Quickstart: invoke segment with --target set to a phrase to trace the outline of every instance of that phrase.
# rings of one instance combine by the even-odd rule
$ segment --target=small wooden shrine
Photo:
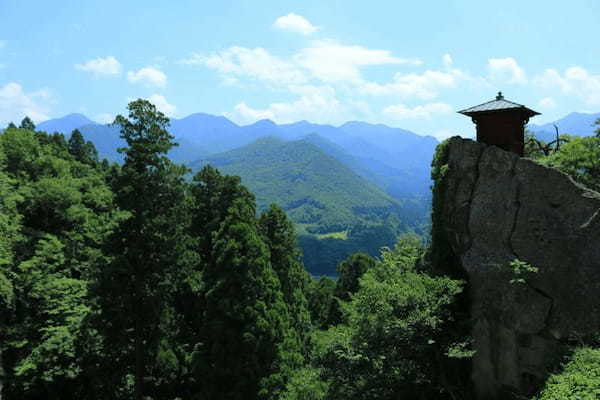
[[[507,151],[513,152],[522,157],[524,154],[524,128],[531,117],[541,114],[522,105],[504,99],[503,94],[499,92],[496,99],[458,112],[460,113],[469,116],[476,125],[477,141],[491,145],[497,146]]]

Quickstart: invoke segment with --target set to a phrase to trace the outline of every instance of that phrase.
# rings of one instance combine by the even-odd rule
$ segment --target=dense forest
[[[121,150],[123,165],[99,160],[95,146],[75,130],[67,141],[63,135],[39,132],[29,118],[8,127],[0,137],[0,397],[8,399],[281,399],[285,400],[352,399],[466,399],[470,397],[469,364],[471,348],[467,307],[468,289],[463,276],[440,265],[438,254],[417,235],[403,235],[376,257],[357,252],[338,264],[338,279],[312,279],[304,268],[293,223],[279,206],[274,204],[257,213],[256,199],[237,176],[228,176],[207,165],[188,178],[190,170],[169,160],[165,155],[177,145],[169,131],[169,120],[146,100],[130,102],[127,115],[114,119],[126,144]],[[591,188],[600,189],[600,137],[564,137],[562,142],[549,145],[529,138],[529,155],[548,165],[560,168]],[[573,398],[599,392],[600,349],[578,348],[537,397],[541,399]]]

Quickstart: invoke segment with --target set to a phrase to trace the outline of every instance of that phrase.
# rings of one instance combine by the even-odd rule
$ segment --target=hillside
[[[204,158],[192,164],[192,170],[198,170],[207,163],[219,169],[222,173],[241,176],[243,182],[256,196],[258,206],[262,211],[271,203],[278,203],[297,225],[300,235],[300,243],[305,255],[304,261],[308,270],[315,275],[335,273],[335,265],[349,254],[360,250],[376,256],[380,247],[391,245],[398,231],[407,229],[410,222],[404,215],[403,205],[363,178],[332,156],[325,153],[315,145],[304,140],[286,142],[275,138],[264,138],[238,149]]]
[[[191,165],[193,170],[197,170],[208,163],[227,174],[240,176],[243,183],[255,193],[259,208],[264,209],[271,203],[278,203],[285,209],[295,222],[303,224],[311,233],[328,233],[345,229],[356,222],[356,217],[367,218],[372,214],[398,212],[401,204],[386,194],[374,185],[366,181],[333,157],[323,152],[315,145],[304,140],[287,142],[274,138],[264,138],[238,149],[201,159]]]

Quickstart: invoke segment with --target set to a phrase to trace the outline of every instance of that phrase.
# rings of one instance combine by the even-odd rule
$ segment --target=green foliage
[[[335,274],[335,266],[352,253],[360,251],[376,256],[380,247],[392,245],[398,232],[417,221],[405,206],[365,180],[333,157],[323,152],[316,146],[304,140],[285,142],[272,138],[266,138],[241,148],[209,157],[192,165],[196,169],[207,164],[220,169],[223,173],[240,176],[243,182],[256,196],[259,210],[266,210],[271,203],[279,204],[286,212],[292,221],[303,226],[299,242],[304,254],[304,263],[310,273],[317,275]],[[346,238],[332,237],[329,233],[347,231]]]
[[[325,400],[328,389],[328,384],[321,379],[321,370],[316,368],[306,367],[294,371],[285,389],[279,398],[281,400]]]
[[[65,266],[66,258],[64,253],[65,247],[55,236],[45,235],[38,243],[33,257],[19,265],[18,277],[15,281],[19,295],[21,310],[25,307],[27,317],[19,323],[10,343],[23,355],[14,368],[15,376],[23,382],[23,386],[27,391],[40,382],[55,382],[76,377],[80,371],[75,352],[75,341],[83,319],[90,311],[84,300],[87,293],[86,281],[70,278]]]
[[[68,143],[68,152],[78,161],[83,163],[92,165],[98,162],[98,153],[94,145],[91,141],[85,141],[80,131],[76,129],[71,133]]]
[[[348,237],[344,239],[332,237],[318,238],[313,235],[299,235],[299,244],[303,251],[303,261],[308,271],[315,275],[324,275],[336,276],[335,266],[352,254],[358,252],[362,252],[369,255],[374,256],[378,255],[381,247],[392,246],[396,239],[397,235],[395,225],[387,222],[380,225],[360,224],[353,227],[348,233]]]
[[[382,260],[369,269],[360,280],[360,288],[343,307],[348,325],[339,325],[330,329],[328,334],[321,338],[316,350],[318,361],[329,384],[329,399],[382,399],[439,397],[445,390],[441,377],[444,373],[441,367],[453,339],[445,330],[452,319],[451,306],[455,298],[462,290],[460,282],[445,278],[435,278],[416,272],[414,264],[421,254],[412,240],[406,240],[393,250],[384,250]]]
[[[269,209],[261,214],[259,221],[259,228],[269,248],[271,265],[277,274],[281,285],[282,292],[293,322],[293,328],[301,337],[302,342],[306,341],[307,336],[311,329],[311,320],[308,308],[308,303],[305,295],[310,278],[300,260],[300,252],[297,247],[297,239],[293,224],[287,217],[284,211],[276,205],[272,204]]]
[[[331,303],[328,319],[331,325],[336,325],[342,322],[342,314],[340,310],[340,302],[346,302],[350,300],[352,295],[358,291],[359,287],[359,280],[367,271],[375,266],[376,260],[368,255],[363,253],[355,253],[339,264],[337,268],[338,278],[334,292],[334,299]]]
[[[582,348],[574,352],[570,360],[563,366],[563,371],[550,377],[547,381],[542,391],[535,399],[540,400],[558,400],[569,399],[592,400],[600,397],[600,349]]]
[[[313,326],[320,329],[325,329],[329,324],[329,311],[333,300],[333,296],[336,286],[336,282],[330,277],[325,275],[316,279],[312,279],[308,287],[307,296],[309,309]]]
[[[577,181],[594,190],[600,191],[600,137],[570,137],[569,142],[561,146],[560,151],[552,154],[545,158],[540,160],[543,164],[557,168],[573,177]]]
[[[522,284],[526,284],[526,277],[532,273],[538,273],[538,268],[532,266],[526,262],[522,261],[518,259],[515,259],[509,263],[513,277],[510,281],[511,284],[517,283]]]
[[[36,174],[35,165],[35,161],[39,159],[42,155],[43,149],[41,144],[37,138],[35,133],[29,130],[15,129],[8,129],[0,136],[0,140],[5,159],[5,172],[16,178],[30,179]]]
[[[276,208],[262,216],[262,235],[255,214],[254,197],[239,184],[239,180],[221,176],[216,170],[207,167],[194,177],[195,216],[192,229],[206,229],[199,247],[208,251],[202,253],[204,268],[202,274],[206,290],[203,295],[203,324],[199,331],[193,373],[201,379],[201,398],[240,399],[276,398],[285,385],[287,374],[302,364],[298,341],[278,277],[278,273],[285,279],[295,279],[292,269],[296,260],[294,253],[285,255],[285,250],[293,241],[289,225]],[[291,300],[296,295],[287,282],[287,297],[294,307],[301,307],[300,299]],[[277,273],[271,266],[271,260],[280,263]],[[271,255],[264,238],[268,240],[275,253]]]
[[[22,129],[33,131],[35,131],[35,125],[31,119],[27,116],[21,121],[19,128]]]
[[[449,144],[449,139],[447,139],[436,147],[436,151],[432,161],[431,176],[433,182],[432,191],[433,195],[432,204],[432,214],[431,243],[429,248],[425,255],[428,266],[434,274],[444,274],[456,278],[462,278],[460,272],[456,267],[457,263],[453,252],[450,245],[447,240],[444,225],[444,198],[447,188],[448,160]]]
[[[184,181],[185,168],[174,165],[164,155],[173,146],[172,137],[166,130],[169,120],[150,103],[143,99],[129,103],[129,118],[118,115],[114,122],[121,127],[122,136],[129,146],[120,150],[126,154],[125,163],[115,181],[116,202],[119,207],[129,213],[128,218],[122,220],[107,242],[105,250],[111,258],[108,264],[99,269],[93,289],[93,294],[101,308],[95,326],[102,333],[105,354],[111,357],[107,360],[113,365],[113,373],[123,378],[128,372],[134,374],[135,398],[140,400],[145,394],[144,382],[147,373],[153,374],[152,365],[157,356],[164,326],[161,322],[166,311],[170,297],[175,289],[175,281],[178,274],[185,270],[193,258],[189,250],[190,244],[185,223],[188,218],[185,202],[186,197]]]
[[[536,160],[540,159],[546,155],[543,150],[548,145],[543,141],[536,138],[534,133],[527,129],[525,129],[524,136],[524,153],[526,157]]]
[[[247,146],[211,157],[202,161],[202,164],[210,164],[228,174],[240,176],[245,185],[256,195],[259,208],[264,210],[274,203],[280,204],[295,222],[310,224],[315,228],[314,233],[325,233],[342,230],[346,227],[353,225],[356,217],[366,216],[371,212],[390,212],[394,207],[399,208],[399,204],[380,190],[365,181],[334,158],[323,153],[315,146],[305,141],[285,142],[271,138],[260,140]],[[278,186],[271,183],[278,182]]]
[[[13,261],[13,247],[19,237],[19,233],[21,216],[17,211],[17,204],[22,198],[15,193],[15,183],[2,170],[4,166],[4,154],[0,149],[0,310],[6,310],[12,307],[14,298],[13,288],[10,277],[11,275],[10,267]],[[2,311],[0,311],[0,321],[2,321]]]

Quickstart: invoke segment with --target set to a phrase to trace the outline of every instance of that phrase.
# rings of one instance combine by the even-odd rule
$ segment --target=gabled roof
[[[486,113],[490,113],[502,111],[517,110],[521,110],[529,117],[541,114],[528,108],[523,105],[509,101],[504,99],[501,92],[499,92],[495,100],[490,101],[473,107],[468,108],[459,112],[459,113],[470,116]]]

